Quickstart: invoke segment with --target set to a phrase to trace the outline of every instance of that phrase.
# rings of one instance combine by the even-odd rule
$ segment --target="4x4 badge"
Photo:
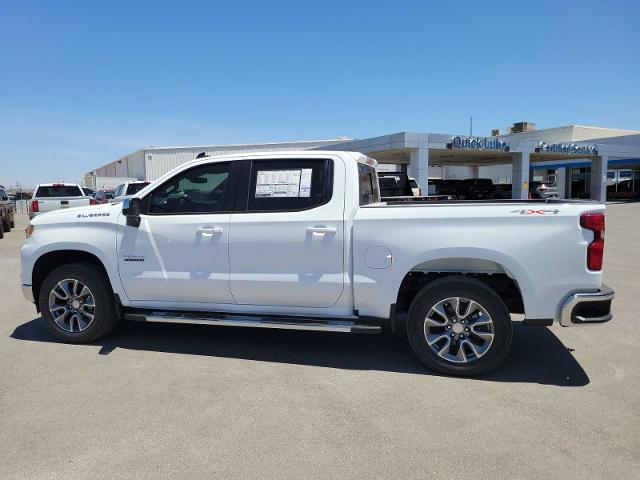
[[[513,210],[509,212],[512,213],[517,213],[523,215],[544,215],[550,213],[555,215],[559,213],[561,211],[558,209],[521,209],[517,210]]]

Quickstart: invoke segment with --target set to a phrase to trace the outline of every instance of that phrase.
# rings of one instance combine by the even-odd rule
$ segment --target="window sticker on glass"
[[[255,198],[283,197],[295,198],[298,197],[310,197],[311,175],[313,169],[297,169],[295,170],[259,170],[257,174]]]

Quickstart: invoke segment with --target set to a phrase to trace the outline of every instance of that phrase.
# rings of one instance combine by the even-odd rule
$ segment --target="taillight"
[[[94,198],[90,198],[90,205],[98,205],[98,203]]]
[[[589,245],[587,251],[587,267],[591,270],[598,271],[602,269],[604,246],[605,222],[605,217],[604,213],[586,213],[581,215],[580,220],[580,224],[583,228],[588,229],[594,232],[594,239]]]
[[[31,205],[31,211],[34,212],[39,212],[39,209],[38,200],[32,200]]]

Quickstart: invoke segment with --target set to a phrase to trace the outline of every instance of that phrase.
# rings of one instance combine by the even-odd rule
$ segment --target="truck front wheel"
[[[434,281],[426,286],[417,294],[410,307],[407,325],[407,330],[409,341],[415,353],[428,368],[447,375],[466,376],[480,375],[489,372],[498,366],[509,352],[512,336],[512,328],[510,315],[503,301],[490,287],[476,279],[460,276],[447,276]]]
[[[111,287],[107,279],[93,264],[85,263],[76,263],[62,266],[52,271],[45,279],[40,289],[39,298],[39,306],[46,326],[53,335],[66,342],[77,343],[86,343],[96,340],[110,332],[116,325],[119,320],[115,306]]]

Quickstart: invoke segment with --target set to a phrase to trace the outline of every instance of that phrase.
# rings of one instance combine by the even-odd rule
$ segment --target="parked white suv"
[[[22,252],[22,290],[43,315],[45,325],[59,338],[71,342],[91,342],[109,333],[121,318],[143,321],[368,333],[403,327],[416,354],[429,368],[452,375],[478,375],[496,367],[510,350],[512,330],[510,313],[525,313],[525,325],[542,326],[555,322],[568,326],[608,322],[613,291],[602,284],[602,259],[604,240],[604,206],[593,202],[509,200],[490,202],[380,202],[375,160],[350,152],[303,151],[207,158],[184,164],[120,203],[66,210],[33,219]]]
[[[134,195],[145,187],[150,184],[150,182],[144,181],[130,181],[122,184],[117,187],[114,192],[112,201],[121,201],[124,197]]]

